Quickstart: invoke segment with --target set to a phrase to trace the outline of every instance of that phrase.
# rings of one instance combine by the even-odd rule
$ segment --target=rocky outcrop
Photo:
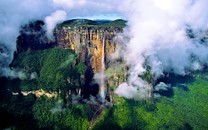
[[[80,54],[80,61],[84,62],[87,66],[87,70],[85,76],[85,85],[84,92],[92,94],[96,90],[96,86],[92,86],[92,83],[93,77],[97,77],[95,79],[96,81],[99,85],[98,91],[95,92],[95,96],[98,92],[102,98],[103,101],[104,97],[106,100],[111,101],[111,97],[110,86],[115,86],[113,85],[119,84],[125,81],[126,76],[125,72],[117,72],[117,70],[124,68],[120,66],[113,66],[110,71],[109,68],[110,64],[112,65],[112,59],[110,59],[111,53],[115,52],[118,46],[114,39],[116,35],[122,32],[124,28],[118,27],[100,27],[95,25],[91,26],[71,26],[67,25],[69,26],[60,26],[55,29],[55,38],[57,42],[58,47],[72,50],[76,53]],[[107,75],[109,76],[107,77],[103,78],[104,74],[106,76],[102,71],[106,71],[106,73],[112,73]],[[97,72],[99,76],[95,75]],[[103,66],[104,68],[106,70],[103,70]],[[114,69],[116,70],[111,70]]]
[[[56,92],[47,92],[41,89],[40,90],[28,91],[23,91],[19,93],[12,92],[12,95],[17,95],[22,94],[24,96],[28,96],[30,94],[34,94],[37,98],[38,96],[38,98],[42,96],[47,96],[45,97],[51,98],[55,97],[55,99],[58,95],[58,93]]]
[[[116,35],[121,32],[122,32],[122,28],[111,27],[107,28],[91,27],[77,27],[63,26],[65,27],[60,27],[56,28],[55,32],[55,36],[58,46],[58,47],[65,48],[69,48],[80,54],[80,60],[86,63],[92,67],[94,73],[100,72],[102,67],[102,57],[103,41],[105,45],[104,50],[105,57],[111,53],[115,51],[116,47],[114,40],[115,35]],[[108,59],[105,58],[106,64]]]

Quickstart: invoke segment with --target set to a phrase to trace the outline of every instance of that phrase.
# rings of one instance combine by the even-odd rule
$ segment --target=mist
[[[49,16],[48,16],[45,18],[46,28],[47,31],[46,32],[47,37],[51,40],[53,41],[54,40],[53,35],[53,31],[57,24],[61,23],[62,22],[67,19],[67,13],[65,11],[61,10],[58,10],[56,11]]]
[[[208,1],[204,0],[153,0],[137,1],[129,0],[131,1],[126,1],[123,7],[128,20],[128,27],[126,28],[129,39],[130,39],[122,53],[125,60],[127,64],[130,68],[128,73],[129,73],[127,84],[121,84],[116,91],[116,93],[122,96],[129,98],[129,96],[126,96],[121,89],[125,87],[131,90],[135,87],[138,95],[141,95],[141,89],[144,96],[148,95],[150,88],[151,84],[147,85],[142,82],[144,82],[138,75],[144,74],[147,70],[147,66],[150,66],[152,75],[156,78],[160,77],[166,73],[173,73],[181,75],[186,75],[188,72],[201,69],[208,64],[208,49],[207,42],[202,42],[202,38],[207,34],[208,18],[207,7],[204,5],[208,5]],[[195,36],[191,38],[187,32],[191,30],[194,35]],[[127,94],[129,92],[126,90]]]
[[[9,77],[11,76],[12,78],[16,77],[21,79],[21,75],[15,73],[18,73],[8,67],[11,62],[12,62],[13,58],[14,52],[16,49],[16,38],[17,38],[19,34],[19,30],[21,26],[22,25],[26,24],[33,20],[45,18],[43,16],[49,14],[52,9],[51,8],[49,3],[49,0],[45,0],[44,2],[41,0],[35,0],[37,1],[29,0],[24,0],[20,1],[12,0],[2,0],[0,3],[0,18],[1,16],[0,22],[0,26],[1,30],[0,35],[0,50],[1,48],[0,57],[0,76],[5,76]],[[45,8],[46,6],[50,7],[50,8]]]

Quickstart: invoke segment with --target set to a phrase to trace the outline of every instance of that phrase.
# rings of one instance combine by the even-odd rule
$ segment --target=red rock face
[[[55,36],[57,41],[58,47],[63,48],[68,48],[74,50],[76,54],[77,53],[80,54],[80,60],[88,64],[92,67],[94,73],[100,72],[102,67],[102,60],[103,38],[105,38],[105,46],[104,51],[105,57],[116,50],[116,45],[114,41],[114,37],[123,30],[119,28],[110,28],[82,27],[70,27],[64,26],[66,27],[60,27],[55,30]]]

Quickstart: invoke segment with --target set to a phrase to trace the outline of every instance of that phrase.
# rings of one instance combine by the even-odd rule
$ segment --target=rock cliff
[[[101,28],[93,27],[75,27],[77,26],[72,27],[68,26],[63,26],[65,27],[60,27],[56,28],[55,33],[55,37],[57,41],[58,47],[65,48],[69,48],[80,54],[80,60],[86,63],[92,67],[94,73],[100,72],[102,67],[102,62],[101,64],[102,58],[102,51],[104,48],[104,52],[105,56],[104,57],[108,56],[109,54],[115,51],[116,47],[114,40],[115,35],[116,35],[121,32],[122,32],[122,28],[114,27],[105,28],[99,27]],[[107,64],[108,59],[106,57],[105,60]],[[103,49],[103,45],[104,43],[104,47]]]
[[[103,22],[97,22],[89,20],[69,20],[71,21],[65,22],[57,27],[54,31],[56,41],[58,47],[72,50],[80,55],[80,61],[84,62],[87,66],[87,70],[85,76],[85,92],[89,90],[91,94],[91,92],[97,90],[92,85],[92,81],[94,76],[100,88],[96,93],[100,93],[101,100],[105,99],[109,101],[112,100],[110,92],[110,86],[114,86],[121,83],[126,80],[125,67],[123,66],[114,66],[110,69],[109,67],[112,62],[110,58],[110,54],[114,52],[118,46],[115,41],[115,36],[123,31],[123,27],[125,26],[125,21],[121,20]],[[106,74],[108,75],[106,78]],[[116,64],[119,65],[121,64]]]
[[[79,58],[75,60],[77,64],[81,61],[84,62],[87,68],[86,69],[84,78],[85,80],[84,85],[83,92],[85,96],[83,97],[88,97],[91,95],[96,95],[99,91],[99,86],[105,86],[106,90],[102,91],[107,91],[106,94],[109,97],[110,90],[108,86],[117,86],[126,79],[125,69],[125,65],[121,66],[122,60],[119,61],[119,63],[112,66],[112,62],[110,59],[111,54],[116,50],[118,46],[115,41],[114,37],[118,34],[122,32],[126,22],[125,20],[106,21],[76,20],[69,20],[57,26],[54,30],[54,37],[55,41],[53,42],[48,40],[45,34],[44,22],[40,21],[31,22],[27,25],[22,26],[20,31],[20,35],[17,39],[17,49],[15,55],[22,52],[26,51],[35,50],[40,50],[49,48],[58,46],[57,47],[65,49],[72,49],[75,53],[79,54]],[[92,82],[96,74],[102,71],[104,76],[106,73],[110,73],[106,79],[102,78],[103,83],[98,83],[100,81]]]

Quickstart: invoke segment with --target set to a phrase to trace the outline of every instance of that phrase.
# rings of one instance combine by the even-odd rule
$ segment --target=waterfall
[[[100,89],[100,93],[101,101],[104,101],[105,99],[106,92],[105,87],[105,71],[104,73],[105,69],[105,36],[104,34],[102,41],[102,60],[101,58],[102,62],[101,60],[102,65],[101,72],[101,80]]]
[[[105,67],[105,36],[103,36],[102,43],[102,70],[101,70],[104,75]]]

